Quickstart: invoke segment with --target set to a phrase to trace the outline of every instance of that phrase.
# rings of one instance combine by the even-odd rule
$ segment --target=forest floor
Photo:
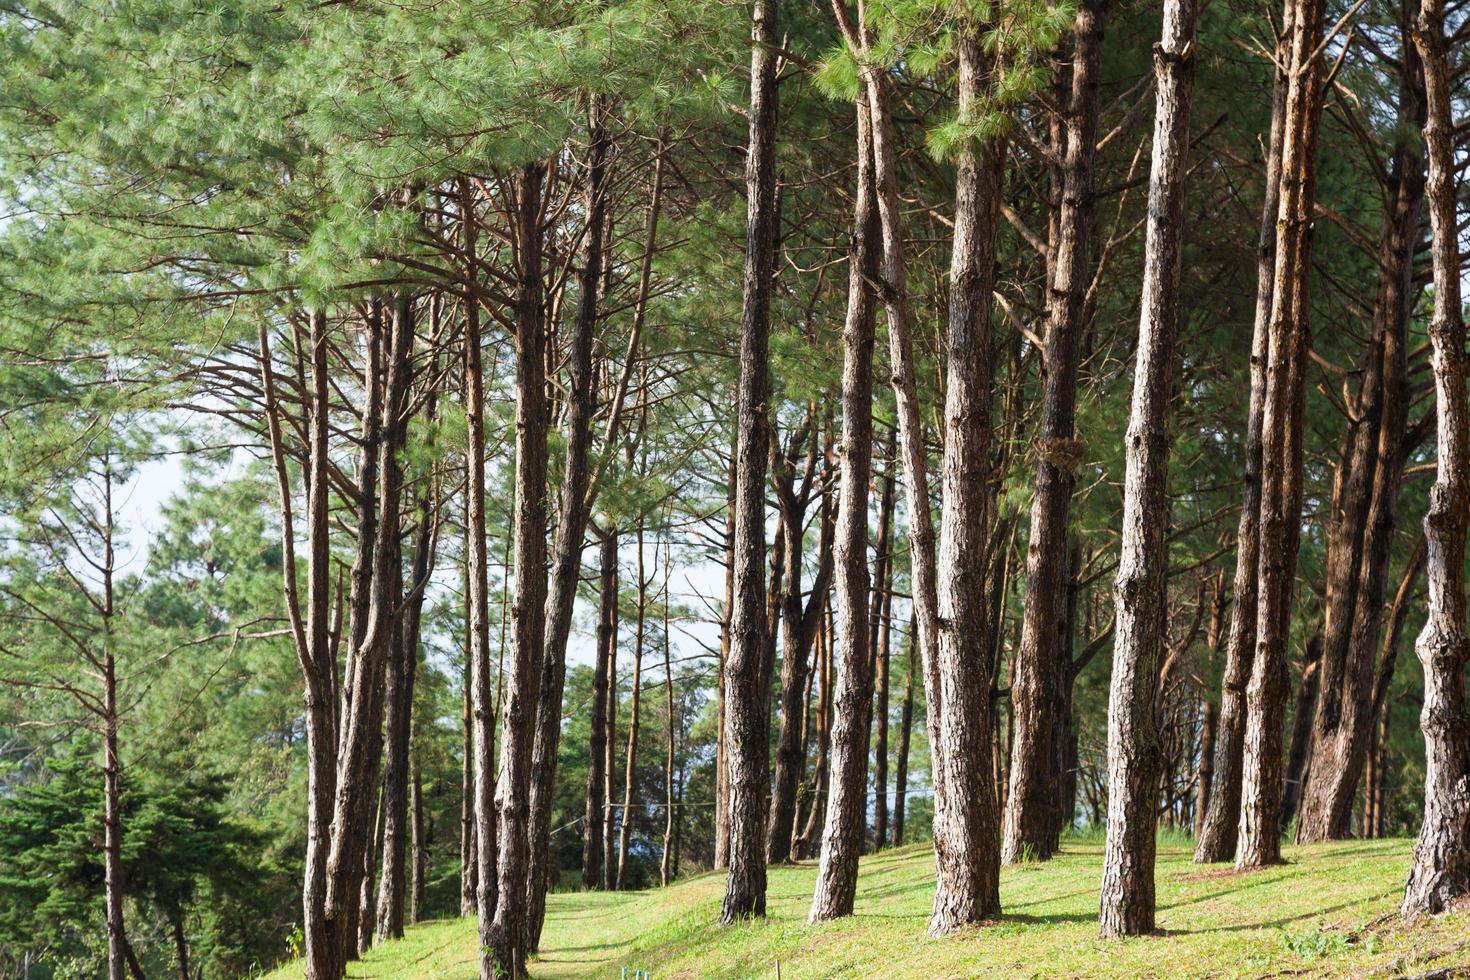
[[[1470,910],[1409,926],[1396,916],[1413,843],[1406,839],[1355,841],[1286,849],[1287,865],[1247,874],[1191,864],[1191,848],[1184,841],[1161,840],[1157,874],[1159,936],[1109,942],[1097,938],[1097,903],[1102,854],[1100,839],[1065,841],[1062,855],[1045,864],[1005,868],[1001,885],[1005,910],[995,923],[941,940],[924,938],[934,879],[932,850],[925,843],[863,858],[855,916],[816,927],[804,925],[815,878],[815,862],[771,869],[767,920],[726,928],[717,925],[724,875],[712,873],[689,877],[666,889],[617,894],[570,892],[550,896],[542,953],[531,962],[532,977],[632,977],[639,968],[653,977],[1095,977],[1416,976],[1459,965],[1470,978]],[[443,920],[412,927],[403,941],[386,944],[349,968],[349,976],[367,978],[476,978],[477,941],[473,920]],[[271,976],[279,980],[301,976],[299,964]],[[1453,969],[1433,976],[1463,975]]]

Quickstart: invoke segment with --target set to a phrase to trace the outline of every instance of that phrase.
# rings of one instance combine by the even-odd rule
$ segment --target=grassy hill
[[[934,880],[932,852],[923,844],[864,858],[855,917],[814,928],[804,924],[815,876],[813,863],[771,870],[768,920],[724,929],[716,924],[724,875],[708,873],[681,881],[668,889],[619,894],[571,893],[551,895],[542,953],[532,964],[533,977],[617,977],[641,967],[657,978],[777,976],[785,977],[1114,976],[1126,977],[1405,976],[1463,964],[1470,978],[1470,911],[1415,925],[1403,925],[1395,915],[1412,845],[1406,840],[1357,841],[1287,849],[1288,865],[1240,876],[1227,868],[1195,866],[1187,843],[1161,843],[1157,879],[1160,935],[1119,942],[1098,940],[1096,918],[1102,844],[1090,840],[1069,842],[1060,857],[1043,865],[1006,868],[1001,879],[1005,913],[992,925],[938,941],[923,936]],[[381,978],[476,978],[476,939],[473,921],[434,921],[412,928],[403,941],[387,944],[350,968],[349,976]],[[288,967],[272,976],[278,980],[299,977],[302,971]]]

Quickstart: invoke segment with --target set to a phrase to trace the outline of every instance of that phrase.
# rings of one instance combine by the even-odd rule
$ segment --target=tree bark
[[[876,696],[874,724],[874,850],[880,850],[887,843],[888,823],[888,745],[890,672],[889,667],[892,597],[893,549],[891,528],[896,500],[896,484],[892,467],[894,453],[891,445],[886,457],[889,461],[884,480],[877,543],[877,572],[873,586],[870,620],[870,640]]]
[[[628,852],[634,791],[636,778],[637,748],[640,732],[641,678],[645,636],[647,578],[644,569],[644,527],[641,519],[636,531],[636,556],[635,575],[637,587],[634,640],[634,653],[631,681],[630,716],[625,758],[621,819],[618,839],[615,890],[624,890],[627,882]]]
[[[848,254],[848,296],[843,335],[842,420],[837,528],[834,542],[839,633],[836,642],[834,697],[826,810],[816,887],[807,921],[825,921],[851,914],[864,835],[869,723],[872,689],[872,663],[868,640],[868,567],[867,563],[868,487],[871,469],[873,376],[872,365],[875,343],[874,302],[870,282],[877,265],[876,208],[873,179],[871,120],[866,100],[859,94],[856,107],[857,180],[852,231]]]
[[[1462,310],[1452,107],[1443,0],[1421,0],[1413,38],[1423,66],[1428,109],[1424,134],[1428,164],[1427,194],[1433,238],[1434,311],[1429,325],[1435,386],[1438,466],[1424,523],[1427,546],[1428,618],[1415,646],[1424,671],[1424,700],[1420,718],[1426,757],[1424,817],[1415,847],[1401,911],[1406,917],[1441,913],[1470,894],[1470,719],[1465,704],[1464,671],[1470,648],[1465,631],[1466,603],[1464,573],[1467,521],[1470,516],[1470,437],[1466,416],[1465,331]]]
[[[1266,388],[1267,346],[1275,269],[1277,215],[1280,198],[1281,147],[1284,139],[1286,83],[1284,73],[1278,69],[1273,84],[1273,108],[1265,168],[1263,205],[1257,256],[1257,291],[1250,360],[1250,390],[1243,460],[1242,502],[1236,538],[1236,563],[1226,660],[1223,672],[1210,799],[1198,836],[1194,860],[1198,864],[1233,860],[1238,836],[1247,688],[1251,674],[1256,636],[1261,487],[1262,424]]]
[[[1068,515],[1081,448],[1075,432],[1077,380],[1089,271],[1100,79],[1107,0],[1082,0],[1077,9],[1069,102],[1065,110],[1064,145],[1054,148],[1061,155],[1059,206],[1052,222],[1055,229],[1043,367],[1041,414],[1035,447],[1037,458],[1031,511],[1021,641],[1012,665],[1011,700],[1015,716],[1004,827],[1003,858],[1007,863],[1048,859],[1056,850],[1059,836],[1056,816],[1062,780],[1061,718],[1067,665],[1062,658],[1063,637],[1059,631],[1069,578]]]
[[[404,861],[413,817],[410,808],[413,699],[418,666],[423,604],[434,558],[436,525],[431,475],[425,474],[416,500],[416,522],[408,593],[403,599],[403,615],[400,627],[394,633],[388,677],[382,799],[384,817],[381,880],[377,898],[377,939],[402,938],[409,871]],[[437,411],[437,394],[431,390],[425,402],[425,418],[432,423]]]
[[[660,884],[666,888],[678,873],[673,850],[676,816],[675,778],[676,758],[676,720],[675,697],[671,660],[669,575],[672,567],[671,553],[672,529],[666,526],[665,533],[663,624],[663,651],[666,706],[665,815],[665,823],[660,864]]]
[[[906,647],[904,692],[901,703],[899,736],[895,769],[895,789],[892,828],[892,844],[900,847],[905,841],[905,822],[908,768],[914,704],[913,689],[916,682],[914,624],[911,617]]]
[[[411,854],[410,861],[411,876],[409,890],[408,921],[413,924],[420,922],[426,910],[426,895],[428,864],[428,830],[425,820],[422,781],[417,762],[410,756],[410,769]]]
[[[777,244],[775,151],[777,106],[776,67],[777,0],[756,0],[753,11],[749,142],[746,161],[747,235],[740,334],[735,477],[734,563],[729,655],[724,669],[726,701],[724,719],[728,795],[729,869],[721,919],[725,924],[765,915],[768,734],[766,656],[764,492],[769,439],[768,370],[769,310]]]
[[[1161,763],[1156,702],[1161,658],[1168,640],[1166,527],[1168,523],[1168,410],[1175,370],[1187,158],[1194,69],[1194,38],[1199,9],[1193,0],[1168,0],[1164,8],[1161,40],[1154,48],[1156,101],[1139,332],[1129,424],[1125,445],[1126,462],[1121,551],[1114,593],[1116,621],[1108,720],[1108,819],[1101,894],[1100,931],[1104,938],[1151,933],[1155,927],[1154,871]]]
[[[1288,684],[1285,656],[1300,530],[1303,467],[1302,438],[1310,304],[1311,228],[1315,204],[1316,153],[1323,90],[1321,45],[1325,4],[1320,0],[1288,0],[1283,34],[1287,74],[1275,262],[1268,344],[1267,381],[1262,420],[1262,467],[1256,644],[1247,696],[1237,868],[1242,870],[1280,863],[1283,722]]]
[[[1288,827],[1297,811],[1307,773],[1317,765],[1310,736],[1314,709],[1320,692],[1323,637],[1319,631],[1308,642],[1303,661],[1287,755],[1283,786],[1282,825]]]
[[[935,803],[934,834],[938,878],[928,932],[938,937],[999,913],[1000,813],[991,755],[993,663],[985,588],[996,489],[992,463],[993,337],[991,319],[997,235],[1006,152],[1003,139],[992,137],[965,143],[958,153],[948,318],[944,352],[946,367],[941,527],[937,571],[937,613],[938,743],[943,749],[935,755],[936,784],[945,787]],[[983,51],[979,23],[957,24],[959,118],[978,112],[994,80],[992,59]]]
[[[600,549],[600,592],[596,655],[592,685],[588,769],[581,873],[583,888],[598,888],[602,882],[606,808],[606,791],[607,695],[610,652],[615,646],[617,637],[618,557],[618,532],[611,526],[603,531]]]
[[[592,425],[597,403],[592,357],[603,276],[607,195],[604,186],[610,142],[605,129],[605,109],[600,95],[588,97],[588,157],[586,173],[584,251],[578,277],[578,302],[568,347],[565,468],[562,479],[546,613],[546,647],[542,660],[530,788],[531,828],[531,869],[528,894],[529,949],[537,950],[544,918],[546,893],[556,872],[550,857],[550,829],[561,728],[567,645],[581,570],[590,505]]]
[[[411,374],[409,357],[413,334],[413,309],[408,294],[396,296],[386,336],[372,315],[367,320],[368,361],[363,379],[368,398],[364,411],[364,453],[377,457],[371,466],[365,459],[359,492],[374,520],[357,531],[361,540],[371,532],[371,549],[358,551],[369,572],[365,604],[354,602],[351,647],[344,670],[341,721],[338,733],[336,790],[327,865],[325,915],[330,935],[339,946],[344,963],[356,953],[367,849],[373,836],[381,758],[385,676],[402,594],[399,515],[402,491],[401,452],[406,433],[404,417]]]
[[[539,692],[540,662],[544,652],[547,587],[546,511],[548,428],[546,397],[546,332],[542,300],[541,223],[543,167],[539,162],[523,166],[514,182],[517,293],[515,315],[516,371],[516,460],[513,505],[515,587],[511,652],[505,675],[503,741],[495,804],[499,812],[498,893],[508,897],[496,907],[493,925],[486,935],[482,918],[481,973],[483,980],[494,980],[498,970],[514,978],[525,975],[528,937],[526,903],[509,897],[524,895],[530,869],[529,838],[529,786]]]
[[[1404,43],[1399,87],[1397,140],[1378,244],[1379,282],[1373,317],[1373,332],[1339,470],[1328,542],[1325,638],[1321,672],[1321,695],[1312,729],[1311,764],[1296,835],[1299,842],[1346,838],[1350,832],[1351,811],[1372,728],[1371,695],[1386,580],[1404,460],[1408,401],[1406,344],[1408,323],[1417,294],[1412,282],[1415,251],[1421,236],[1421,205],[1424,188],[1424,162],[1413,130],[1424,123],[1422,75],[1411,43]],[[1403,37],[1409,39],[1409,24],[1401,24]]]
[[[784,557],[780,625],[783,643],[777,752],[766,847],[768,865],[790,861],[796,810],[796,796],[804,762],[801,737],[805,717],[803,693],[806,684],[807,662],[822,612],[822,604],[832,576],[831,530],[824,520],[819,528],[819,569],[807,602],[803,606],[801,573],[804,531],[818,445],[814,424],[809,441],[807,474],[801,494],[796,493],[794,476],[789,472],[777,472],[774,482],[779,506],[778,532]],[[808,423],[814,422],[814,413],[808,413]]]
[[[498,899],[498,815],[494,804],[496,711],[489,650],[489,597],[485,487],[485,435],[484,388],[478,303],[472,302],[465,305],[465,407],[467,436],[466,459],[466,551],[468,656],[471,676],[471,710],[473,717],[473,783],[474,905],[481,948],[488,948]],[[465,248],[472,255],[476,254],[475,221],[467,220],[464,226]],[[473,201],[466,183],[461,201],[467,215],[473,215]]]

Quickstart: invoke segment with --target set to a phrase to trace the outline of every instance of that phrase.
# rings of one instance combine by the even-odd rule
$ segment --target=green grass
[[[767,920],[725,928],[716,925],[724,875],[708,873],[680,881],[668,889],[618,894],[566,893],[550,896],[542,954],[531,963],[533,977],[619,976],[640,967],[656,978],[776,976],[788,977],[1113,976],[1140,977],[1397,976],[1470,961],[1470,912],[1406,926],[1396,915],[1412,843],[1405,840],[1356,841],[1287,849],[1288,865],[1242,875],[1223,867],[1196,867],[1184,841],[1161,839],[1157,877],[1159,935],[1121,941],[1099,940],[1096,919],[1102,843],[1087,839],[1068,841],[1061,856],[1045,864],[1006,868],[1002,876],[1003,915],[991,924],[937,941],[924,936],[934,880],[932,851],[924,845],[869,856],[862,863],[856,916],[815,927],[804,925],[815,876],[814,863],[771,869]],[[380,947],[348,971],[355,978],[475,978],[477,945],[473,921],[436,921],[412,928],[404,940]],[[301,976],[299,965],[271,975],[277,980]]]

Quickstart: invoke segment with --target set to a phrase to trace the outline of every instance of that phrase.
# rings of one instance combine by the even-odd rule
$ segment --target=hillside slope
[[[864,859],[856,916],[814,928],[803,924],[816,872],[812,864],[771,870],[768,920],[724,929],[716,925],[724,876],[705,873],[663,890],[621,894],[567,893],[551,896],[542,954],[532,964],[533,977],[630,976],[640,968],[658,978],[776,976],[788,977],[1111,976],[1129,977],[1412,976],[1440,967],[1464,966],[1470,978],[1470,912],[1412,926],[1399,923],[1396,913],[1412,842],[1381,839],[1286,849],[1289,865],[1247,875],[1192,865],[1187,846],[1160,844],[1158,886],[1160,936],[1108,943],[1097,939],[1096,909],[1101,843],[1071,841],[1058,858],[1044,865],[1005,869],[1001,883],[1005,914],[991,926],[939,941],[923,937],[934,878],[929,847],[915,845]],[[427,922],[351,967],[349,976],[376,978],[474,978],[477,941],[472,921]],[[280,980],[301,976],[299,967],[274,974]]]

